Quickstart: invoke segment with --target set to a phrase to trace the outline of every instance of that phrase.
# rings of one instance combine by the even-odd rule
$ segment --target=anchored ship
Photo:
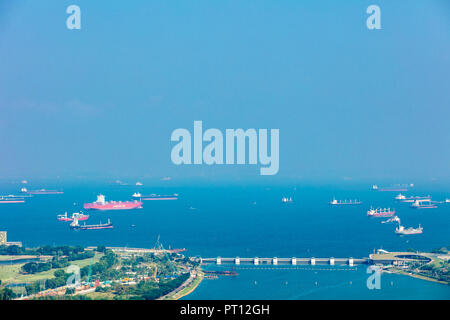
[[[34,194],[38,195],[43,194],[63,194],[63,191],[53,190],[40,189],[38,190],[27,190],[27,188],[22,188],[20,191],[25,194]]]
[[[158,195],[154,194],[148,195],[143,195],[140,193],[135,193],[131,196],[134,198],[140,198],[141,201],[156,200],[177,200],[178,198],[178,194],[168,195]]]
[[[358,205],[362,204],[362,201],[358,200],[339,200],[339,201],[334,198],[333,199],[333,200],[328,203],[331,205]]]
[[[405,228],[399,224],[399,226],[395,229],[395,233],[401,235],[421,234],[423,233],[423,229],[419,223],[419,228],[411,228],[413,227]]]
[[[367,216],[374,217],[390,217],[394,215],[395,213],[395,209],[385,208],[380,208],[374,209],[372,206],[371,208],[368,212],[367,210]]]
[[[288,198],[287,197],[283,197],[281,201],[284,203],[292,203],[293,202],[292,197]]]
[[[431,196],[415,196],[407,197],[404,195],[400,193],[395,198],[395,200],[402,202],[413,202],[417,200],[431,200]]]
[[[105,201],[105,196],[103,195],[98,195],[96,201],[92,203],[85,203],[84,205],[84,209],[101,210],[105,211],[106,210],[128,210],[133,209],[142,208],[142,203],[143,202],[134,200],[135,201],[127,201],[123,202],[119,201],[108,201],[110,202]]]
[[[398,216],[393,216],[393,217],[381,222],[382,224],[394,222],[398,222],[400,225],[400,220]]]
[[[79,213],[77,212],[73,213],[71,217],[68,216],[66,211],[65,214],[61,214],[57,216],[57,220],[59,221],[63,221],[67,222],[70,221],[74,221],[75,217],[78,221],[84,221],[88,219],[89,219],[89,215],[86,215],[80,212]]]
[[[107,223],[103,224],[100,221],[100,224],[93,225],[89,225],[83,224],[85,225],[80,225],[77,218],[74,218],[73,222],[70,224],[70,228],[74,230],[92,230],[105,229],[109,229],[113,228],[113,226],[109,219]]]
[[[407,192],[408,190],[408,186],[406,185],[402,185],[385,187],[381,187],[381,188],[376,185],[372,185],[372,190],[384,192]],[[412,187],[414,185],[412,184],[408,185]]]
[[[22,198],[21,198],[13,196],[0,196],[0,203],[23,203],[26,201]]]
[[[415,200],[413,204],[410,206],[413,208],[420,209],[424,209],[437,208],[437,206],[435,202],[431,201],[431,199],[425,199],[421,200]]]

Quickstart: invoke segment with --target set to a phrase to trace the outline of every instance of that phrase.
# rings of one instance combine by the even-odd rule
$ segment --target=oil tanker
[[[431,200],[431,196],[413,196],[407,197],[404,195],[400,193],[395,198],[396,201],[405,202],[414,202],[417,200]]]
[[[178,198],[178,194],[168,195],[158,195],[154,194],[148,195],[143,195],[140,193],[135,193],[131,196],[134,198],[138,198],[142,201],[155,200],[177,200]]]
[[[372,190],[383,192],[407,192],[408,190],[408,186],[404,185],[391,186],[385,187],[381,187],[381,188],[376,185],[372,185]],[[411,184],[410,186],[412,186]]]
[[[63,191],[53,190],[42,189],[36,190],[28,190],[27,188],[23,188],[19,191],[21,191],[21,193],[32,195],[52,194],[63,194]]]
[[[0,196],[0,203],[23,203],[26,201],[22,198],[8,196]]]
[[[113,226],[109,219],[107,223],[103,224],[102,223],[94,225],[89,225],[83,224],[85,225],[80,225],[77,218],[74,218],[73,222],[70,224],[70,228],[73,230],[92,230],[105,229],[109,229],[113,228]]]
[[[143,202],[134,200],[135,201],[127,201],[123,202],[119,201],[108,201],[110,202],[105,201],[105,196],[103,195],[98,195],[96,201],[91,203],[85,203],[84,205],[84,209],[99,210],[105,211],[108,210],[129,210],[133,209],[142,208],[142,203]]]

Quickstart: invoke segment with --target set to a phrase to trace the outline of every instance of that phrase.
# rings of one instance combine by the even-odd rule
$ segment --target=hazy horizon
[[[66,9],[73,1],[28,1],[0,2],[0,136],[3,151],[0,160],[0,180],[47,178],[157,179],[168,176],[180,180],[195,179],[259,181],[306,180],[365,180],[413,183],[420,181],[450,181],[449,121],[450,117],[450,5],[448,1],[376,1],[381,9],[381,30],[367,30],[366,25],[366,9],[372,1],[332,1],[308,2],[238,1],[214,2],[203,0],[190,3],[181,1],[161,2],[113,2],[103,3],[79,0],[82,16],[82,30],[68,30]],[[270,178],[260,177],[258,165],[175,166],[171,161],[171,132],[178,128],[193,129],[194,120],[202,120],[205,128],[280,129],[280,162],[278,175]]]

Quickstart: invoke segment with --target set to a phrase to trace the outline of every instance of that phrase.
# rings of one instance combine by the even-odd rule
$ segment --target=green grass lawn
[[[58,270],[66,270],[66,268],[51,269],[51,270],[28,275],[20,274],[20,269],[24,264],[17,264],[15,265],[0,265],[0,280],[2,280],[2,284],[17,283],[30,283],[36,281],[52,278],[54,277],[54,272]],[[70,261],[71,264],[79,266],[81,268],[89,265],[91,261],[90,257],[89,259],[78,260],[74,261]],[[103,254],[101,253],[96,253],[92,261],[93,264],[99,261]]]

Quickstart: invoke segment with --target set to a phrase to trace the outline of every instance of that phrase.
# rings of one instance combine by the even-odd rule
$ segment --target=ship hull
[[[438,207],[435,205],[428,205],[430,206],[426,205],[428,206],[412,206],[412,208],[419,209],[433,209]]]
[[[401,235],[410,235],[421,234],[424,232],[420,231],[406,232],[397,232],[396,230],[396,234]]]
[[[108,229],[112,229],[113,227],[112,225],[102,226],[96,226],[94,225],[90,226],[89,225],[85,226],[71,227],[71,229],[76,230],[95,230]]]
[[[107,204],[90,203],[84,204],[84,209],[95,210],[103,211],[118,210],[130,210],[135,209],[142,208],[142,202],[134,202],[132,203],[105,203]]]
[[[42,191],[36,190],[38,191],[29,191],[23,192],[24,194],[33,195],[47,195],[58,194],[62,194],[65,192],[59,191]]]
[[[373,218],[382,217],[393,217],[395,215],[395,211],[387,211],[389,212],[372,213],[367,213],[367,216],[370,217],[375,217]]]
[[[141,198],[141,200],[145,201],[160,200],[178,200],[178,198],[176,197],[145,197]]]
[[[22,200],[2,200],[1,202],[0,200],[0,204],[3,203],[23,203],[26,201]]]

